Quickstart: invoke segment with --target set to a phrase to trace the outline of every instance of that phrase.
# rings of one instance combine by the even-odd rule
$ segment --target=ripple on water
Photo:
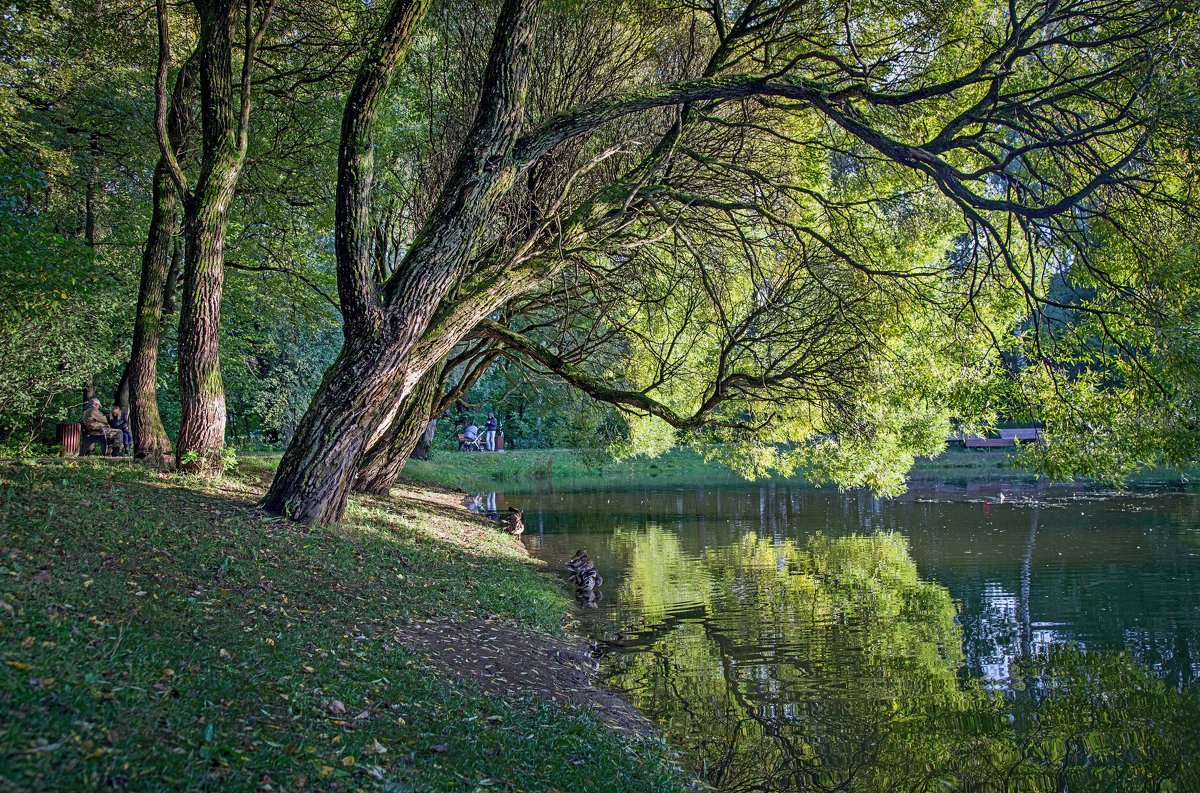
[[[1200,712],[1193,682],[1200,674],[1200,499],[1193,491],[1059,491],[991,485],[919,492],[896,501],[782,485],[521,495],[530,549],[556,569],[579,548],[587,548],[606,581],[598,608],[579,612],[583,626],[599,643],[603,675],[658,725],[709,783],[726,790],[851,790],[947,788],[1055,789],[1045,776],[1046,758],[1058,757],[1072,789],[1138,789],[1141,780],[1191,773],[1200,748]],[[1097,738],[1062,758],[1061,747],[1086,724]],[[1007,781],[988,780],[1003,768]]]

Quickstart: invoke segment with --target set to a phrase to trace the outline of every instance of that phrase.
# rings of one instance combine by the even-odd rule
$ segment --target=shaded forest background
[[[394,2],[385,6],[210,0],[179,4],[32,0],[5,5],[0,21],[0,440],[5,454],[43,453],[58,421],[77,419],[85,394],[135,408],[135,443],[198,473],[219,470],[223,447],[288,449],[265,508],[314,523],[338,518],[350,488],[383,493],[428,417],[498,414],[511,446],[604,446],[651,453],[679,442],[703,447],[748,475],[803,470],[816,479],[895,493],[914,457],[938,452],[948,432],[1017,420],[1043,423],[1047,440],[1029,461],[1053,476],[1090,475],[1115,481],[1143,467],[1188,463],[1200,457],[1200,261],[1197,255],[1197,19],[1192,2],[905,3],[708,2]],[[155,374],[141,398],[156,403],[167,437],[139,431],[137,371]],[[157,369],[130,365],[158,349]]]
[[[0,18],[0,124],[6,132],[0,151],[0,368],[0,457],[54,453],[55,423],[80,420],[85,390],[109,405],[129,406],[127,374],[154,169],[159,157],[153,126],[156,35],[148,9],[137,3],[32,3],[11,4]],[[221,367],[227,402],[229,443],[241,450],[283,450],[322,378],[343,343],[332,248],[332,193],[336,178],[338,99],[294,94],[296,83],[282,73],[263,79],[264,102],[250,163],[233,204],[220,342]],[[482,419],[494,409],[511,443],[527,448],[594,445],[623,430],[615,409],[595,403],[561,383],[502,362],[490,369],[453,412]],[[177,363],[181,242],[176,238],[166,293],[164,332],[158,367],[159,408],[168,433],[175,438],[180,416]],[[352,68],[340,62],[358,50],[352,16],[331,30],[322,77],[344,90]],[[283,99],[300,99],[298,119],[295,104],[284,107]],[[438,436],[448,448],[447,429]]]

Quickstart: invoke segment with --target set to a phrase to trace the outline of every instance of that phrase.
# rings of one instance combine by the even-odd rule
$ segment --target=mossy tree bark
[[[362,454],[391,413],[388,408],[409,395],[427,370],[443,358],[450,349],[431,350],[424,356],[417,349],[427,328],[434,322],[443,300],[462,276],[477,248],[495,203],[517,175],[510,157],[523,122],[529,58],[536,18],[536,4],[527,0],[506,0],[500,10],[475,121],[429,219],[380,295],[374,290],[369,267],[369,238],[365,224],[352,224],[339,212],[337,232],[355,244],[338,244],[339,291],[346,320],[346,345],[323,381],[283,458],[263,505],[264,509],[308,523],[329,523],[341,518]],[[369,144],[369,138],[351,138],[354,148],[347,150],[346,129],[372,130],[376,121],[378,103],[359,98],[383,92],[421,17],[402,13],[407,0],[395,4],[377,46],[395,57],[378,57],[374,51],[365,59],[345,111],[351,118],[343,123],[343,146],[339,170],[339,194],[358,195],[364,203],[369,198],[370,160],[359,155],[356,147]],[[403,37],[387,28],[408,23],[411,30]],[[381,70],[387,75],[382,81],[375,76]]]
[[[157,363],[159,348],[165,329],[163,320],[164,306],[174,289],[171,277],[172,251],[178,224],[178,199],[168,162],[161,157],[154,173],[149,230],[144,250],[130,361],[127,369],[129,377],[129,415],[136,456],[155,466],[165,466],[171,451],[171,441],[162,423],[157,397]],[[194,61],[188,60],[177,76],[167,123],[171,143],[177,157],[181,157],[191,125],[191,114],[187,104],[191,100],[195,74]]]
[[[367,449],[358,468],[353,487],[354,491],[386,496],[396,482],[414,448],[425,432],[432,411],[441,393],[443,381],[442,367],[436,366],[428,371],[406,397],[384,434]]]
[[[240,5],[236,0],[194,0],[200,27],[196,50],[200,92],[200,127],[202,143],[199,168],[194,187],[190,190],[167,136],[161,105],[157,119],[160,147],[179,191],[183,195],[185,254],[179,324],[179,379],[181,418],[175,460],[182,469],[197,473],[213,474],[221,471],[226,420],[225,400],[219,362],[220,309],[223,289],[225,245],[230,208],[246,157],[251,99],[251,75],[253,62],[275,6],[272,0],[263,7],[257,29],[253,19],[254,3],[247,3],[243,17],[245,37],[241,47],[243,55],[236,117],[233,72],[234,29]],[[160,51],[169,52],[165,0],[158,0]],[[164,80],[161,60],[159,84]]]
[[[396,407],[394,415],[386,424],[386,429],[370,443],[360,462],[353,489],[357,492],[385,494],[395,485],[408,459],[428,459],[438,416],[442,415],[482,377],[502,351],[489,339],[481,339],[469,344],[459,353],[432,366],[412,390]]]

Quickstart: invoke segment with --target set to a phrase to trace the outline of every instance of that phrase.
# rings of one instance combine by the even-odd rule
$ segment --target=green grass
[[[745,481],[721,464],[707,463],[695,450],[676,448],[656,458],[640,457],[614,462],[588,450],[558,449],[509,451],[502,454],[467,452],[435,451],[429,461],[409,461],[403,474],[407,480],[467,489],[502,486],[514,490],[537,487],[550,483],[576,488],[638,486],[651,482],[657,485],[735,483]],[[940,457],[919,460],[913,470],[914,480],[947,476],[998,477],[1033,481],[1033,474],[1013,467],[1012,454],[1006,450],[975,450],[947,449]]]
[[[921,478],[926,474],[949,473],[966,473],[984,476],[998,476],[1011,479],[1027,479],[1031,481],[1036,477],[1031,472],[1015,467],[1015,452],[1007,449],[969,449],[950,447],[935,458],[918,458],[911,472],[914,478]]]
[[[729,483],[743,481],[735,473],[721,465],[706,463],[698,453],[686,448],[675,448],[655,458],[636,457],[617,462],[604,458],[602,454],[590,450],[570,449],[514,450],[500,454],[435,450],[428,461],[410,460],[403,471],[406,480],[467,489],[501,485],[511,489],[535,487],[549,483],[569,483],[572,487],[615,486],[653,482],[660,484]]]
[[[446,681],[396,643],[392,629],[408,620],[498,615],[551,632],[559,631],[566,604],[564,593],[520,553],[510,537],[463,518],[446,501],[355,501],[341,526],[306,531],[252,508],[272,460],[244,460],[240,476],[210,484],[152,472],[127,462],[105,461],[0,463],[0,790],[163,789],[210,790],[436,790],[488,788],[534,790],[675,790],[685,785],[658,742],[634,742],[610,733],[591,714],[520,699],[484,697],[469,685]],[[345,704],[346,714],[330,713],[333,700]]]
[[[698,453],[686,448],[676,448],[656,458],[640,457],[614,462],[591,450],[568,449],[520,450],[498,454],[436,450],[429,461],[409,461],[404,470],[404,478],[410,481],[473,490],[501,487],[512,492],[539,488],[552,484],[575,489],[637,487],[652,483],[658,486],[737,483],[745,481],[726,467],[715,463],[706,463]],[[909,475],[912,483],[975,479],[994,479],[1012,482],[1033,483],[1039,479],[1036,473],[1016,466],[1014,451],[1006,449],[967,449],[951,447],[936,457],[918,459]],[[1200,468],[1179,471],[1171,469],[1149,469],[1131,477],[1130,483],[1152,484],[1200,479]]]
[[[409,461],[404,470],[406,480],[471,490],[500,486],[513,491],[552,484],[573,488],[639,486],[652,482],[656,485],[737,483],[745,481],[728,468],[716,463],[708,463],[695,451],[685,448],[675,448],[656,458],[639,457],[613,462],[590,450],[560,449],[510,451],[500,454],[436,450],[429,461]],[[912,471],[914,479],[968,476],[1034,480],[1033,474],[1013,467],[1012,454],[1005,450],[974,451],[948,448],[940,457],[919,460]]]

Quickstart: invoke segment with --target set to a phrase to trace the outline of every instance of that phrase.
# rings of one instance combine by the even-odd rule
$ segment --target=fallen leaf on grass
[[[431,746],[431,750],[435,752],[442,753],[446,752],[449,748],[448,744],[442,743]]]
[[[328,712],[333,715],[344,715],[347,711],[346,707],[340,700],[332,700],[327,706]]]

